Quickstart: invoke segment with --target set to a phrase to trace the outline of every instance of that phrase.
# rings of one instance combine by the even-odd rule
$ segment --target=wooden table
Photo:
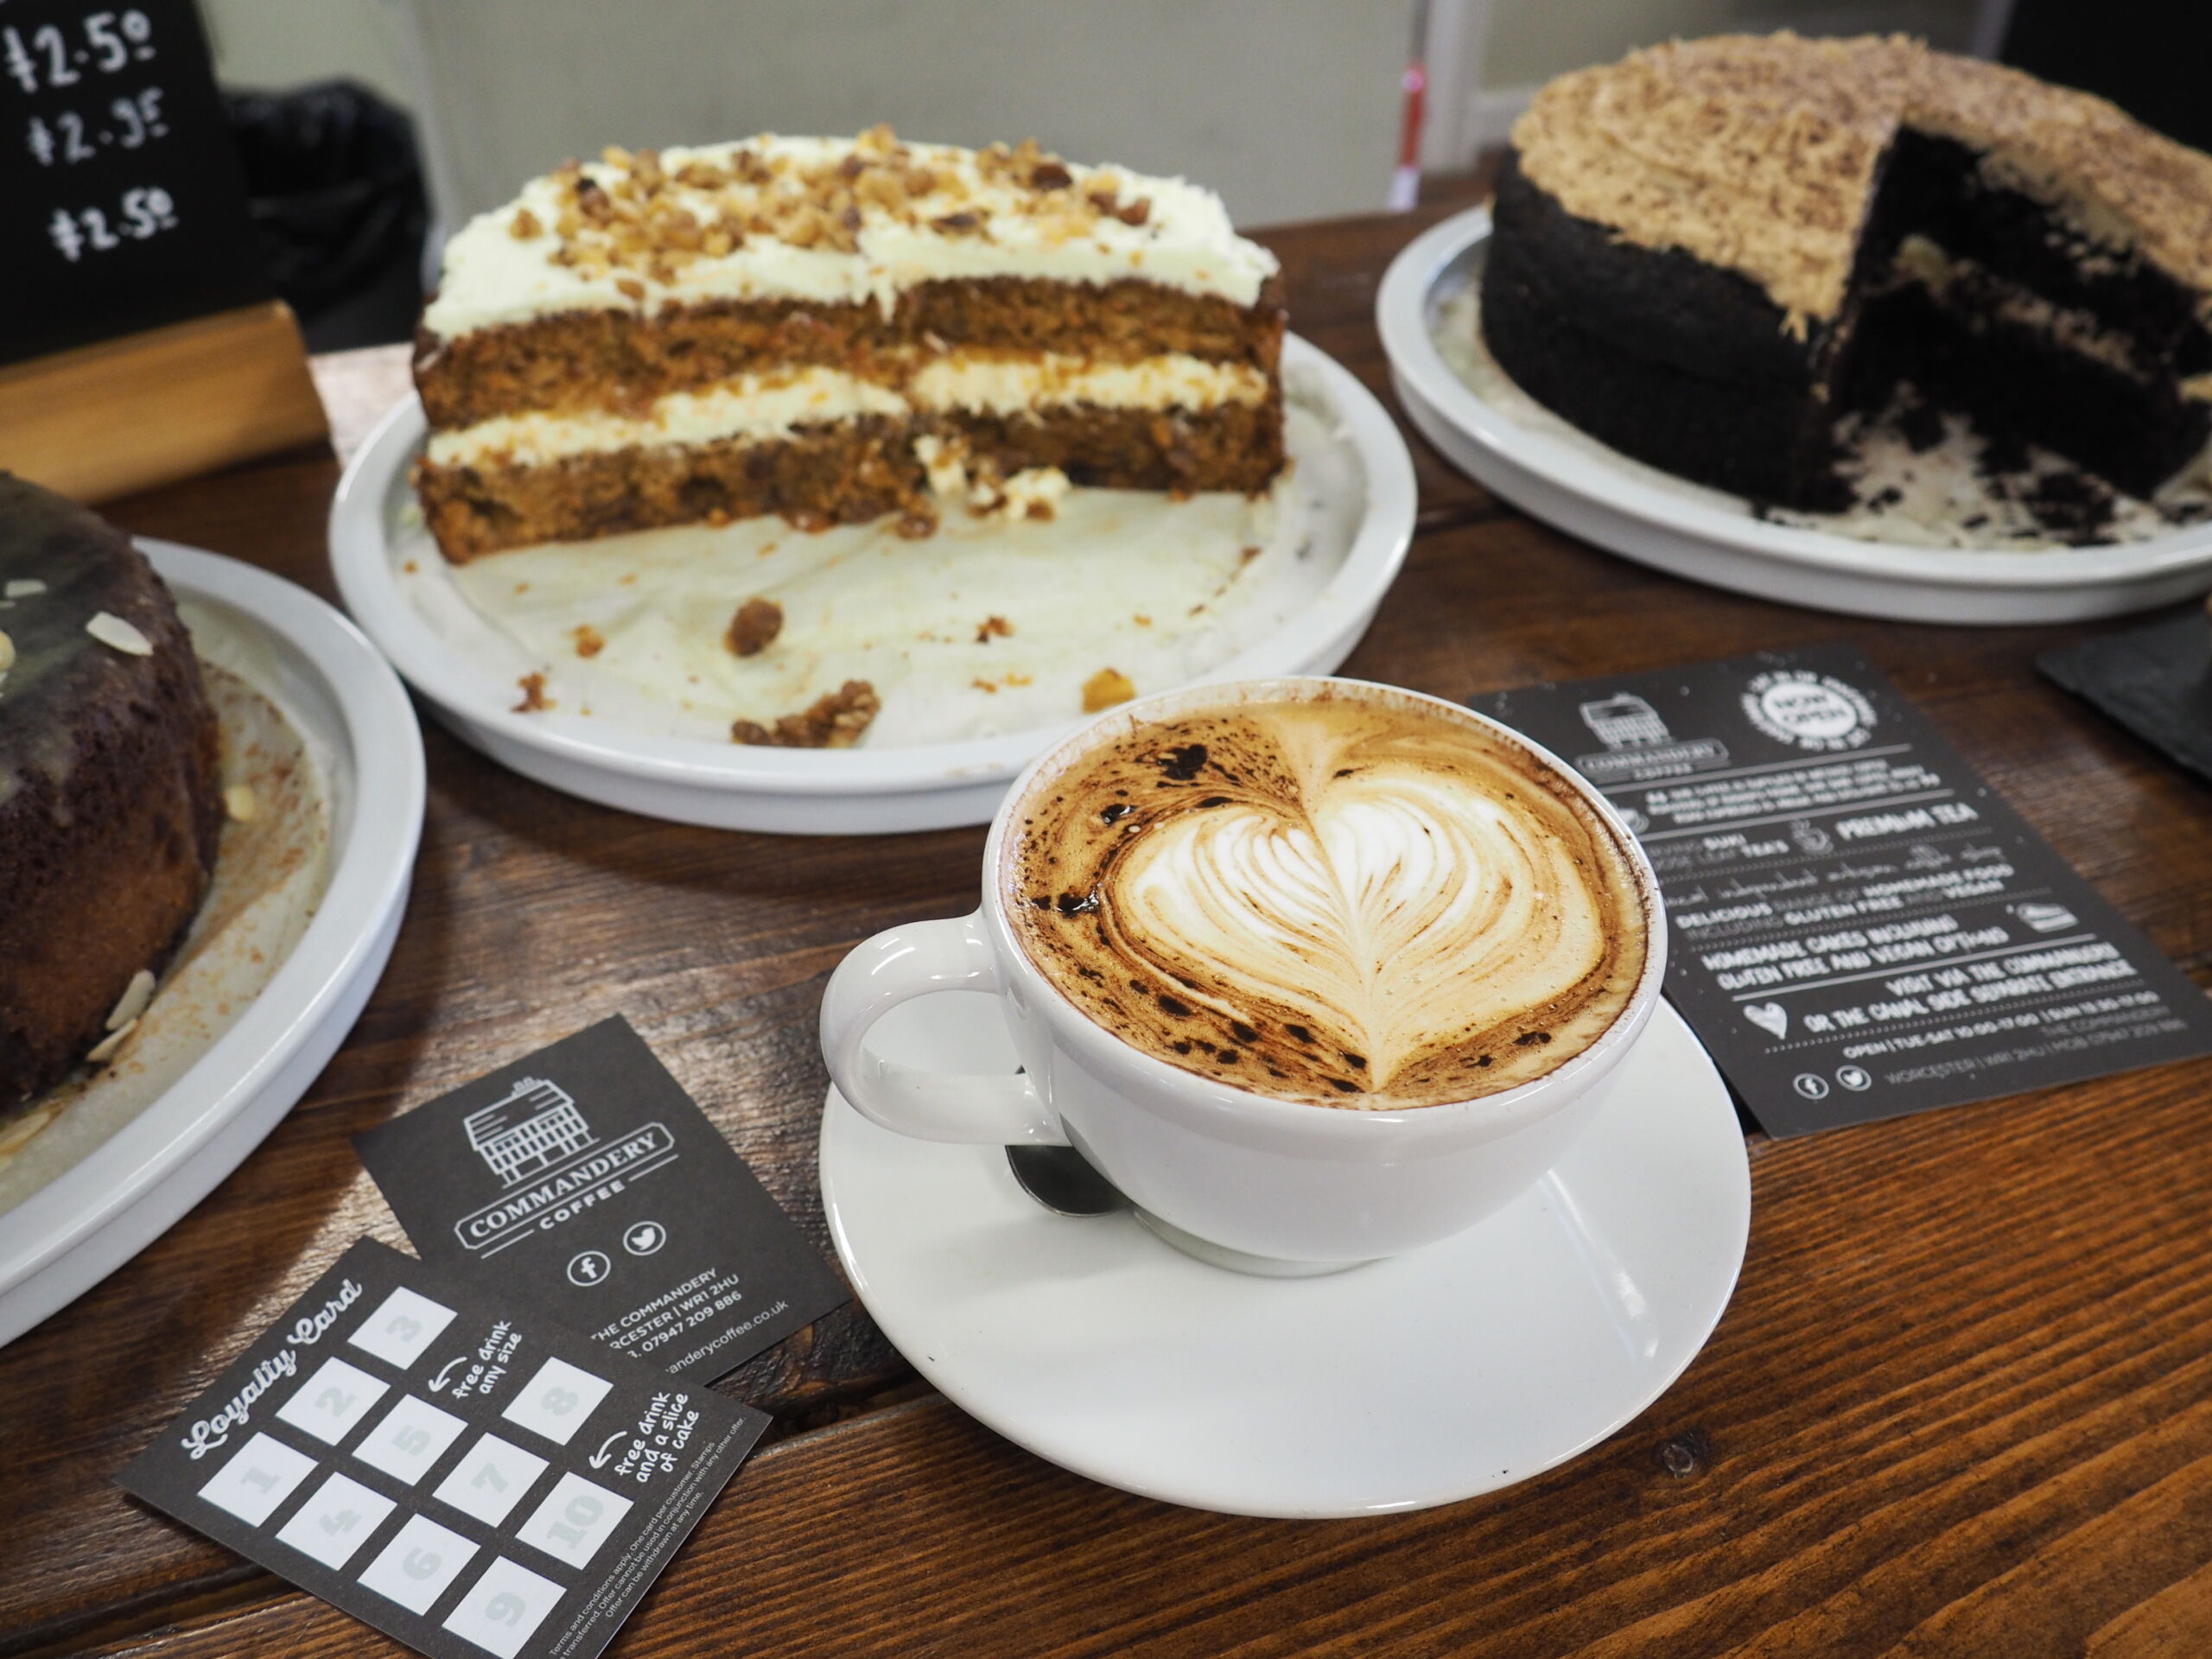
[[[2184,1656],[2212,1654],[2212,1064],[2191,1063],[1782,1144],[1753,1140],[1751,1245],[1733,1304],[1702,1356],[1662,1401],[1608,1443],[1516,1490],[1436,1510],[1367,1522],[1268,1523],[1173,1509],[1089,1484],[1000,1440],[922,1386],[857,1307],[847,1306],[721,1385],[776,1414],[777,1428],[630,1622],[620,1654],[1282,1654]],[[0,1421],[10,1490],[0,1540],[0,1652],[385,1654],[385,1638],[123,1497],[110,1477],[355,1236],[403,1236],[347,1145],[352,1134],[604,1014],[626,1014],[826,1254],[814,1147],[825,1081],[813,1020],[826,974],[851,944],[890,923],[973,906],[982,830],[850,840],[783,839],[671,826],[574,800],[501,771],[426,722],[430,805],[410,905],[391,967],[352,1037],[297,1109],[212,1197],[132,1264],[0,1355]],[[2032,673],[2031,656],[2082,629],[1948,630],[1832,617],[1700,588],[1592,550],[1525,518],[1443,467],[1415,438],[1423,509],[1408,568],[1345,671],[1446,696],[1845,638],[1879,662],[2063,854],[2200,979],[2212,977],[2212,804],[2202,787]],[[254,559],[328,596],[323,521],[337,467],[323,456],[272,462],[122,503],[112,514],[129,527]],[[1299,328],[1383,392],[1388,378],[1370,318],[1381,270],[1426,215],[1303,226],[1278,232]],[[389,393],[398,360],[390,353],[324,363],[344,434]]]

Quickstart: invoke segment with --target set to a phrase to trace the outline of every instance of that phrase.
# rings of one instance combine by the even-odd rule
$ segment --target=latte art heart
[[[1262,1090],[1337,1104],[1395,1106],[1466,1097],[1522,1081],[1587,1046],[1622,1008],[1643,965],[1642,900],[1624,854],[1598,816],[1513,747],[1439,715],[1327,702],[1260,705],[1132,737],[1066,774],[1024,829],[1009,899],[1033,959],[1095,1019],[1160,1058]]]
[[[1325,796],[1306,818],[1244,803],[1169,820],[1117,863],[1105,892],[1122,932],[1173,977],[1202,976],[1237,1001],[1293,1010],[1368,1062],[1370,1076],[1385,1086],[1408,1059],[1571,990],[1595,965],[1603,950],[1602,924],[1563,849],[1483,802],[1465,800],[1429,776],[1366,773]]]

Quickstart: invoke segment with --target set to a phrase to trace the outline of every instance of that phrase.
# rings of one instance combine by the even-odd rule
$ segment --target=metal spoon
[[[1025,1146],[1007,1146],[1007,1161],[1016,1181],[1032,1198],[1052,1212],[1069,1217],[1102,1216],[1133,1207],[1130,1200],[1072,1147]]]

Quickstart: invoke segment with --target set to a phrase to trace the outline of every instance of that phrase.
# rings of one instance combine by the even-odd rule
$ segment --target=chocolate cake
[[[91,512],[14,476],[0,472],[0,1114],[19,1106],[83,1062],[124,1023],[175,949],[194,916],[212,872],[224,811],[218,781],[218,732],[189,639],[164,584],[128,539]]]
[[[1810,41],[1783,34],[1675,42],[1548,83],[1516,124],[1499,179],[1481,296],[1484,340],[1498,362],[1527,392],[1615,448],[1683,476],[1770,503],[1824,511],[1849,505],[1834,428],[1841,415],[1880,411],[1901,396],[1964,413],[1997,443],[2043,445],[2131,494],[2147,497],[2206,445],[2212,411],[2212,158],[2159,137],[2101,99],[1896,37]]]
[[[418,338],[415,375],[432,433],[416,480],[429,526],[448,559],[654,526],[779,513],[811,528],[898,513],[909,534],[927,535],[955,478],[995,505],[1004,479],[1047,467],[1079,484],[1166,491],[1264,491],[1284,461],[1278,358],[1284,326],[1273,256],[1235,234],[1218,198],[1191,184],[1067,162],[1035,147],[907,145],[880,128],[856,139],[765,137],[700,149],[609,152],[529,183],[516,201],[474,220],[453,239]]]

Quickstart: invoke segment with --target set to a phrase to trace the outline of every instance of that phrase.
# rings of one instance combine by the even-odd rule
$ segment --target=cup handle
[[[835,970],[823,1000],[820,1021],[821,1046],[832,1078],[842,1096],[869,1120],[889,1130],[927,1141],[1060,1147],[1067,1142],[1032,1078],[1027,1075],[942,1073],[887,1060],[865,1046],[868,1031],[890,1007],[918,996],[952,989],[997,993],[1002,983],[997,959],[980,911],[961,918],[910,923],[878,934],[854,949]]]

